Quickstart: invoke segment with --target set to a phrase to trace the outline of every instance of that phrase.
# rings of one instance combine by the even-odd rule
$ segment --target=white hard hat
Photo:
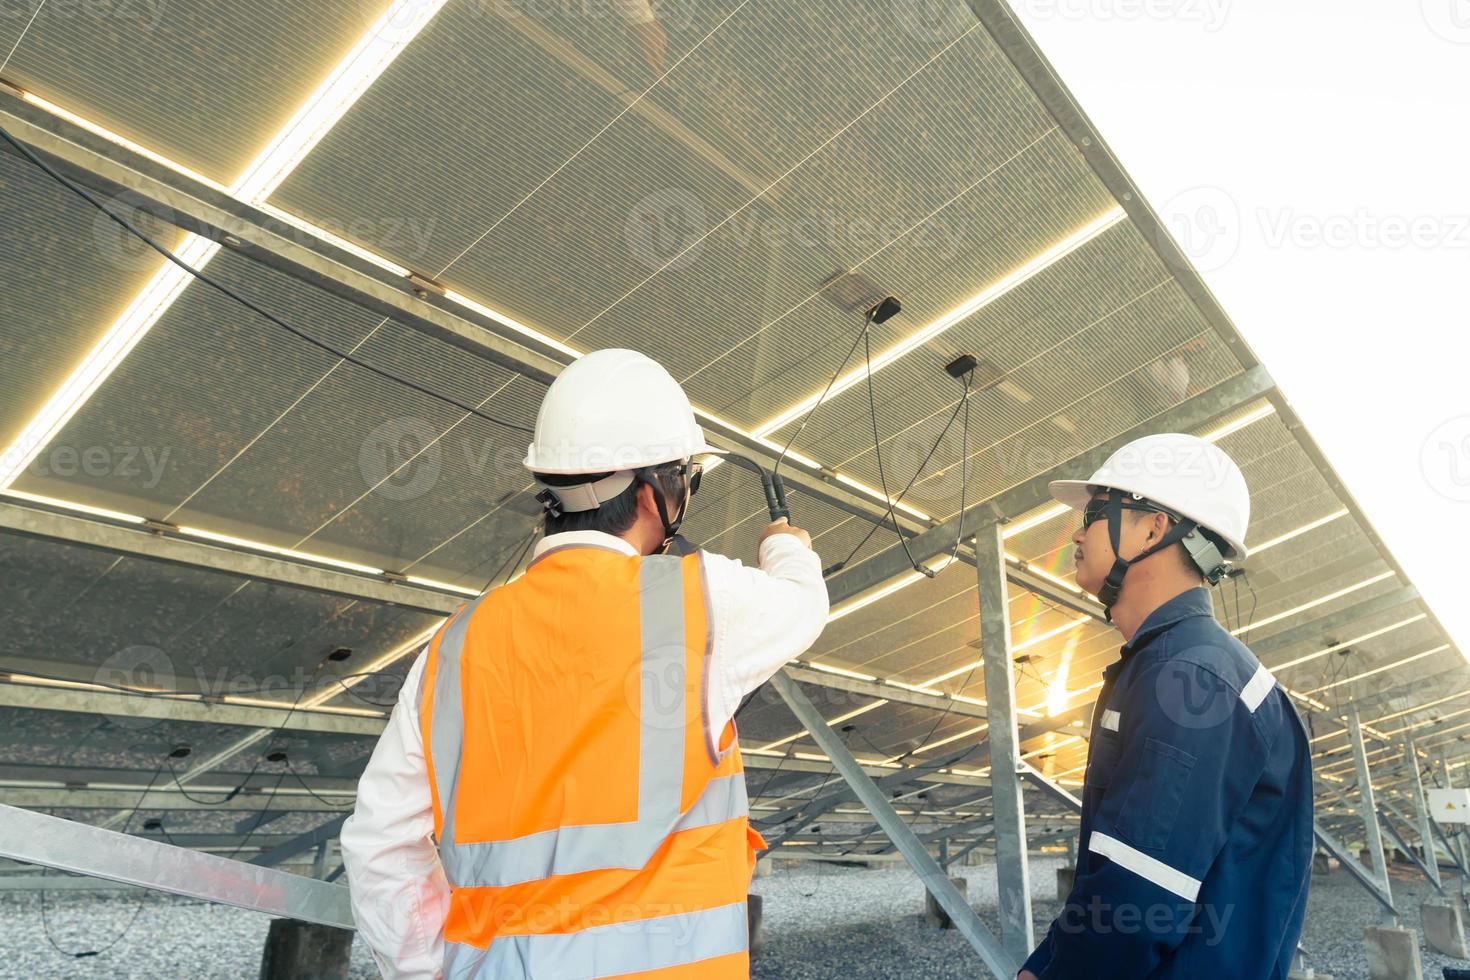
[[[1136,495],[1191,520],[1222,538],[1228,547],[1224,557],[1239,561],[1247,556],[1245,541],[1250,511],[1249,491],[1241,470],[1225,452],[1213,444],[1190,434],[1166,433],[1142,437],[1120,448],[1087,480],[1059,480],[1049,483],[1050,493],[1059,502],[1082,511],[1097,490],[1111,488]]]
[[[535,474],[572,475],[626,471],[682,459],[710,451],[688,399],[678,382],[659,364],[642,353],[622,349],[607,349],[588,353],[565,368],[547,390],[538,413],[533,440],[523,464]]]

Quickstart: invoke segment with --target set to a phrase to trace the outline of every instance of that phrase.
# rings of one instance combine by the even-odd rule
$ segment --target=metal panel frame
[[[200,700],[129,694],[103,690],[81,690],[21,683],[0,683],[0,707],[104,715],[132,719],[150,719],[191,723],[268,728],[274,730],[377,737],[386,725],[386,716],[378,718],[306,708],[275,708]]]
[[[468,599],[464,596],[412,584],[395,582],[381,576],[346,571],[313,564],[305,560],[277,557],[236,547],[211,544],[159,529],[111,522],[103,518],[81,517],[29,505],[0,500],[0,530],[33,538],[250,579],[276,583],[322,593],[399,606],[449,616]]]

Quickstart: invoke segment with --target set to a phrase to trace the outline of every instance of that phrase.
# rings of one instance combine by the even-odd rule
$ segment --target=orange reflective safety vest
[[[459,611],[431,640],[423,678],[421,718],[433,798],[435,836],[452,895],[445,928],[445,977],[545,980],[625,976],[710,980],[749,977],[746,895],[760,837],[749,829],[747,794],[733,722],[715,740],[704,711],[711,645],[710,620],[699,555],[635,557],[597,546],[576,545],[544,552],[518,581],[488,593]]]

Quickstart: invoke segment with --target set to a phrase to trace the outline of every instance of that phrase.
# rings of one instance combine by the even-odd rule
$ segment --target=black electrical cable
[[[314,791],[299,772],[295,768],[288,756],[286,763],[289,772],[309,795],[319,802],[334,809],[347,809],[355,806],[355,800],[350,799],[346,802],[335,802],[323,797]]]
[[[876,414],[876,405],[873,390],[869,331],[865,328],[862,335],[865,355],[867,393],[870,409],[870,418],[874,440],[874,448],[877,468],[880,480],[880,486],[887,504],[887,513],[895,534],[910,564],[915,570],[930,578],[934,578],[934,572],[915,560],[896,517],[893,500],[887,486],[881,451],[881,440],[879,436]]]
[[[806,427],[815,412],[825,401],[828,394],[855,351],[857,344],[866,336],[871,324],[876,307],[865,314],[862,327],[841,362],[833,373],[822,393],[803,417],[801,423],[787,440],[773,466],[772,476],[778,475],[780,467],[794,441]]]
[[[530,534],[509,566],[502,566],[505,570],[505,579],[499,584],[502,586],[508,583],[520,566],[526,555],[531,549],[534,541],[540,529],[538,525]],[[490,588],[494,588],[494,578],[499,576],[499,571],[491,580]]]
[[[40,889],[40,914],[43,934],[49,944],[56,952],[74,959],[91,958],[107,953],[129,935],[138,920],[147,896],[145,892],[140,893],[132,915],[124,929],[109,943],[100,949],[77,951],[63,949],[52,934],[47,914],[47,889]],[[167,761],[167,755],[163,761],[158,765],[141,794],[136,805],[129,812],[121,832],[126,834],[132,819],[155,785]],[[46,877],[49,869],[43,868],[41,876]]]
[[[165,761],[178,791],[189,801],[204,807],[216,807],[224,805],[238,796],[247,786],[258,770],[260,763],[265,756],[263,752],[251,768],[242,778],[238,785],[226,792],[224,796],[216,800],[209,800],[194,796],[186,789],[177,772],[166,757]]]
[[[1240,635],[1243,643],[1247,641],[1254,624],[1258,600],[1258,596],[1247,571],[1242,568],[1240,577],[1244,580],[1251,597],[1251,604],[1247,614],[1245,624]]]
[[[367,362],[291,324],[261,307],[224,284],[180,259],[176,254],[111,209],[87,190],[58,171],[1,126],[0,137],[48,175],[87,202],[114,222],[194,278],[234,300],[268,321],[300,339],[340,359],[393,382],[438,400],[470,415],[511,430],[529,433],[534,431],[531,427],[498,418],[423,384]]]
[[[760,791],[755,794],[754,799],[762,798],[766,795],[766,791],[776,777],[781,771],[787,758],[791,755],[794,750],[794,745],[781,756],[771,773],[762,784]]]
[[[228,856],[232,860],[236,859],[250,839],[259,829],[264,824],[265,820],[285,778],[285,773],[279,773],[276,781],[261,808],[254,815],[254,821],[250,827],[244,834]]]
[[[177,847],[180,846],[175,840],[172,835],[163,823],[161,816],[158,820],[157,830],[165,839],[170,844]],[[145,821],[144,831],[149,829]]]
[[[969,384],[967,380],[966,385],[966,395],[956,402],[955,406],[944,426],[915,471],[914,475],[895,499],[895,503],[902,502],[924,472],[927,465],[937,451],[958,417],[962,409],[968,414],[968,394]],[[824,575],[832,575],[846,567],[877,531],[882,526],[882,522],[872,522],[868,531],[844,559],[825,568]]]
[[[262,761],[266,761],[277,740],[304,698],[307,691],[313,689],[323,670],[324,663],[319,663],[311,678],[301,687],[295,700],[279,722],[270,732],[264,741],[266,746],[260,750],[252,767],[235,787],[218,800],[207,800],[193,796],[185,787],[177,772],[170,761],[171,755],[165,756],[164,764],[168,767],[178,791],[188,800],[202,806],[210,807],[221,806],[237,797],[247,786],[259,768]],[[277,780],[277,790],[281,781]],[[271,796],[276,795],[273,789]]]
[[[969,399],[974,373],[973,369],[966,373],[963,385],[962,401],[964,405],[964,422],[962,428],[961,467],[961,484],[960,507],[957,522],[957,531],[955,544],[950,557],[950,565],[958,559],[959,549],[964,540],[964,517],[968,499],[968,437],[970,425],[970,404]]]
[[[338,685],[342,690],[343,694],[365,704],[380,708],[393,709],[398,703],[397,696],[388,701],[380,701],[366,696],[358,692],[355,687],[347,684],[346,680],[358,677],[380,677],[378,672],[361,672],[347,675],[329,675],[329,679]],[[407,675],[396,678],[400,692]]]

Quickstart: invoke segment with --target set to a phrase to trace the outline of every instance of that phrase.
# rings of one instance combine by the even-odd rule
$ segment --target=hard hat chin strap
[[[691,495],[689,483],[686,478],[683,496],[678,513],[671,519],[669,515],[664,488],[654,469],[639,470],[635,477],[638,482],[649,485],[663,527],[664,538],[656,553],[665,553],[673,542],[685,516]]]
[[[1141,498],[1112,487],[1109,491],[1106,513],[1110,543],[1116,559],[1096,597],[1104,607],[1106,616],[1111,623],[1111,609],[1118,600],[1125,577],[1132,565],[1184,539],[1196,531],[1197,523],[1187,518],[1178,518],[1176,522],[1157,544],[1144,550],[1130,559],[1123,559],[1119,552],[1121,536],[1122,512],[1126,509],[1147,509],[1125,503],[1125,497]]]

